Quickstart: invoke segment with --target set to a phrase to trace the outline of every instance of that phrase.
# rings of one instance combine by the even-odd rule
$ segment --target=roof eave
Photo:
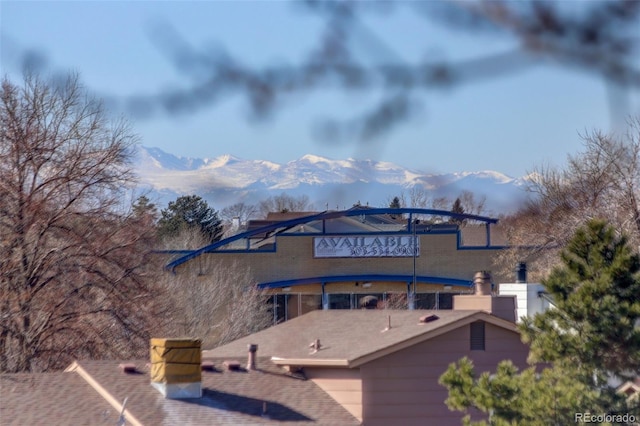
[[[350,367],[349,360],[343,359],[324,359],[302,358],[291,358],[271,357],[271,360],[274,364],[282,366],[298,366],[303,367],[307,366],[309,367],[313,366],[322,367]]]
[[[516,333],[519,333],[518,329],[516,324],[500,318],[483,311],[474,311],[469,315],[461,318],[439,327],[389,346],[363,356],[349,360],[349,367],[355,368],[380,358],[429,340],[476,321],[481,320]]]
[[[476,321],[481,320],[515,333],[519,333],[517,325],[511,322],[495,316],[483,311],[469,311],[469,315],[463,317],[439,327],[432,329],[420,334],[394,344],[363,355],[352,359],[326,359],[304,358],[292,358],[272,357],[271,359],[275,364],[283,366],[318,367],[338,367],[355,368],[380,358],[429,340]]]
[[[121,413],[129,424],[136,426],[143,426],[143,423],[140,421],[117,399],[98,382],[86,369],[82,367],[78,361],[75,361],[64,370],[65,373],[76,373],[83,379],[108,403],[119,413]]]

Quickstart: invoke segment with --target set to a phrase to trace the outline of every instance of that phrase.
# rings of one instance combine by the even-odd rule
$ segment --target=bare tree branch
[[[134,181],[129,165],[132,145],[137,141],[124,122],[109,123],[99,102],[86,97],[76,75],[61,84],[46,83],[35,76],[27,75],[22,87],[4,79],[0,100],[0,210],[0,367],[0,371],[30,371],[61,367],[75,357],[99,357],[106,353],[129,356],[147,346],[149,321],[155,294],[151,289],[147,268],[153,266],[148,257],[154,238],[154,229],[140,219],[121,210],[121,200]]]
[[[564,247],[577,229],[591,219],[600,219],[608,221],[620,232],[628,235],[632,247],[640,250],[640,130],[640,120],[632,119],[625,135],[606,134],[596,131],[583,135],[584,151],[569,157],[565,169],[541,166],[534,171],[529,187],[537,196],[519,212],[503,221],[508,231],[510,242],[514,247],[501,255],[499,261],[503,268],[512,268],[517,262],[526,261],[532,263],[533,279],[539,279],[545,276],[556,263],[558,250]]]

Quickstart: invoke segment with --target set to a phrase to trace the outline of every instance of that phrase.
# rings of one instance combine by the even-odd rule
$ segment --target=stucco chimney
[[[183,338],[152,338],[150,343],[151,361],[151,385],[167,398],[171,399],[198,398],[202,397],[201,376],[201,341],[197,339]]]
[[[249,344],[248,347],[248,355],[247,370],[256,370],[256,362],[258,346],[257,344]]]
[[[474,275],[474,280],[475,290],[474,294],[460,295],[453,296],[453,310],[483,310],[495,316],[512,322],[516,322],[516,296],[493,296],[491,290],[491,275],[486,271],[480,271]]]

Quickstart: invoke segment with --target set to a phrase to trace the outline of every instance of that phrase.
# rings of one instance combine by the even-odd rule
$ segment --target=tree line
[[[212,207],[201,197],[195,194],[180,196],[174,201],[169,202],[168,206],[159,212],[155,204],[146,196],[140,196],[133,207],[144,212],[157,226],[157,230],[160,243],[164,248],[171,249],[198,248],[217,241],[233,232],[239,232],[233,228],[235,220],[243,227],[250,219],[265,218],[271,212],[295,212],[304,211],[312,208],[309,198],[305,195],[294,197],[284,193],[279,195],[269,197],[254,205],[239,202],[217,211]]]

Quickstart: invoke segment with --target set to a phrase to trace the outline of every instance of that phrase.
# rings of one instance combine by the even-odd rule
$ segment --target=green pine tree
[[[147,219],[152,222],[156,221],[158,217],[158,211],[156,206],[146,195],[141,195],[132,205],[132,211],[134,216],[141,219]]]
[[[575,413],[591,412],[606,413],[608,406],[603,400],[601,392],[577,379],[574,371],[563,367],[555,366],[538,371],[533,366],[520,372],[510,361],[503,361],[498,365],[494,375],[484,371],[478,378],[473,364],[467,357],[451,365],[440,379],[440,383],[448,388],[449,394],[446,403],[450,409],[465,412],[471,407],[489,415],[489,421],[471,421],[470,415],[465,416],[462,424],[477,426],[492,425],[529,426],[566,425],[575,423]]]
[[[452,205],[451,212],[457,214],[462,214],[466,213],[461,200],[458,196]],[[464,219],[456,218],[451,218],[449,222],[454,223],[460,225],[464,223]]]
[[[522,330],[523,340],[531,346],[530,358],[534,362],[550,362],[565,361],[581,368],[588,376],[610,374],[625,378],[640,371],[640,258],[630,247],[625,236],[617,236],[615,230],[602,221],[593,220],[577,232],[561,255],[562,265],[554,270],[543,283],[556,307],[523,322]]]
[[[402,208],[400,198],[397,196],[395,196],[392,200],[389,205],[389,208],[396,209]]]
[[[211,243],[219,240],[222,234],[222,224],[217,212],[209,206],[207,202],[197,195],[177,197],[176,201],[170,202],[167,208],[161,211],[161,217],[158,222],[158,232],[160,237],[172,237],[178,235],[184,228],[197,228]]]
[[[625,379],[637,375],[640,369],[640,257],[632,251],[624,236],[617,235],[615,229],[600,220],[593,220],[578,230],[561,255],[562,265],[554,270],[543,283],[554,303],[553,308],[526,320],[520,325],[523,341],[530,344],[530,363],[543,363],[519,372],[510,361],[500,362],[495,374],[484,373],[478,378],[472,362],[465,358],[450,366],[439,382],[448,388],[449,396],[446,402],[450,409],[464,412],[473,407],[489,415],[489,422],[471,422],[469,415],[463,422],[469,425],[562,425],[575,423],[574,413],[612,413],[629,412],[640,417],[639,406],[627,406],[625,398],[608,385],[607,379],[613,376]]]

